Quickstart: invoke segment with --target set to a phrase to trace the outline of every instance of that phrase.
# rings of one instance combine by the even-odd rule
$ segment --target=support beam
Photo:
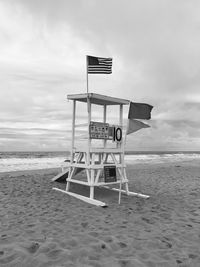
[[[73,100],[73,108],[72,123],[72,136],[71,151],[71,163],[73,162],[74,158],[73,159],[74,155],[73,157],[74,153],[74,149],[75,137],[75,125],[76,109],[76,100]]]
[[[57,188],[54,187],[53,189],[57,191],[65,193],[76,198],[88,203],[96,206],[107,207],[106,203],[93,199],[87,197],[74,193],[70,192]]]
[[[128,191],[128,193],[125,191],[127,190],[122,190],[121,189],[121,193],[127,194],[128,196],[134,196],[143,198],[148,199],[150,196],[139,193],[135,193],[135,192]],[[104,188],[119,192],[120,190],[120,189],[115,188],[111,188],[107,186],[103,186]]]

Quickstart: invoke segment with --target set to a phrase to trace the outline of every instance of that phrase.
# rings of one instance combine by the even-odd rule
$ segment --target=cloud
[[[199,48],[200,41],[199,30],[200,25],[199,12],[200,2],[195,0],[189,1],[155,0],[151,1],[127,0],[111,1],[83,0],[70,1],[60,0],[30,0],[0,1],[0,100],[0,111],[2,115],[0,119],[0,127],[12,129],[12,124],[20,129],[37,128],[43,127],[47,130],[46,135],[48,140],[48,130],[62,131],[71,127],[71,118],[72,106],[66,100],[67,94],[86,92],[86,70],[85,55],[113,56],[113,74],[100,76],[96,75],[89,75],[89,90],[100,93],[132,100],[138,102],[146,102],[155,106],[152,112],[152,129],[139,132],[133,137],[129,137],[130,147],[134,148],[137,140],[137,146],[146,149],[175,147],[180,148],[191,147],[200,149],[200,145],[196,137],[198,124],[200,96],[199,91],[200,80],[199,76],[200,66],[199,59],[200,55]],[[82,104],[79,109],[80,117],[80,123],[85,121],[86,111]],[[39,148],[42,143],[38,135],[34,142]],[[99,108],[94,113],[98,120],[101,116]],[[4,140],[8,147],[13,147],[13,143]],[[44,146],[57,147],[48,143]],[[117,113],[113,112],[113,121]],[[23,146],[28,148],[28,142]],[[30,149],[34,146],[30,144]]]

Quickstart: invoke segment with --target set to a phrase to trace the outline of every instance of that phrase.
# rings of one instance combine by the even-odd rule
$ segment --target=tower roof
[[[71,94],[67,96],[67,99],[72,100],[74,100],[87,103],[87,99],[88,97],[90,99],[90,103],[98,105],[121,105],[119,104],[125,105],[127,105],[131,102],[128,100],[122,99],[120,98],[112,97],[104,95],[93,93],[84,93],[82,94]]]

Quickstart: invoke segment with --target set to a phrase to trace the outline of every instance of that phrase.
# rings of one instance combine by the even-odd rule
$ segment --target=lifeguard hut
[[[126,174],[126,167],[124,157],[126,138],[126,129],[127,125],[123,125],[123,116],[124,106],[130,104],[129,100],[92,93],[84,93],[82,94],[72,94],[67,96],[68,100],[73,101],[72,126],[71,149],[70,159],[63,171],[51,180],[55,181],[59,181],[59,179],[66,179],[66,189],[64,190],[57,188],[54,189],[65,193],[69,195],[98,206],[106,206],[106,203],[95,199],[95,187],[105,187],[119,192],[119,204],[121,199],[121,192],[131,196],[137,196],[145,198],[148,198],[149,196],[132,192],[129,191],[128,182],[128,178]],[[81,148],[75,145],[76,117],[77,102],[82,102],[86,104],[87,112],[87,131],[86,142],[87,144],[85,148]],[[107,122],[107,110],[108,106],[119,106],[119,116],[117,124],[111,124]],[[87,197],[70,191],[70,187],[71,183],[81,184],[89,187],[89,196]],[[103,121],[92,121],[92,109],[97,105],[102,106],[103,116]],[[80,171],[85,171],[85,176],[80,178],[80,175],[75,175]],[[101,146],[96,147],[96,141],[101,139]],[[118,185],[118,187],[111,187]]]

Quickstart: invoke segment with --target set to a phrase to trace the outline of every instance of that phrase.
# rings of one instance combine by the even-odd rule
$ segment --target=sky
[[[106,75],[89,75],[89,92],[107,95],[126,99],[137,102],[148,103],[154,106],[151,115],[152,119],[147,122],[151,127],[127,136],[127,149],[148,151],[155,150],[200,150],[200,15],[200,0],[100,0],[76,0],[72,1],[60,0],[0,0],[0,151],[38,151],[69,150],[71,139],[71,127],[72,103],[67,100],[67,94],[86,93],[86,55],[113,58],[113,65],[112,74]],[[86,115],[85,105],[80,105],[78,111],[83,121]],[[97,108],[95,115],[99,118],[101,110]],[[117,112],[112,112],[113,120]],[[79,128],[78,134],[82,133]]]

